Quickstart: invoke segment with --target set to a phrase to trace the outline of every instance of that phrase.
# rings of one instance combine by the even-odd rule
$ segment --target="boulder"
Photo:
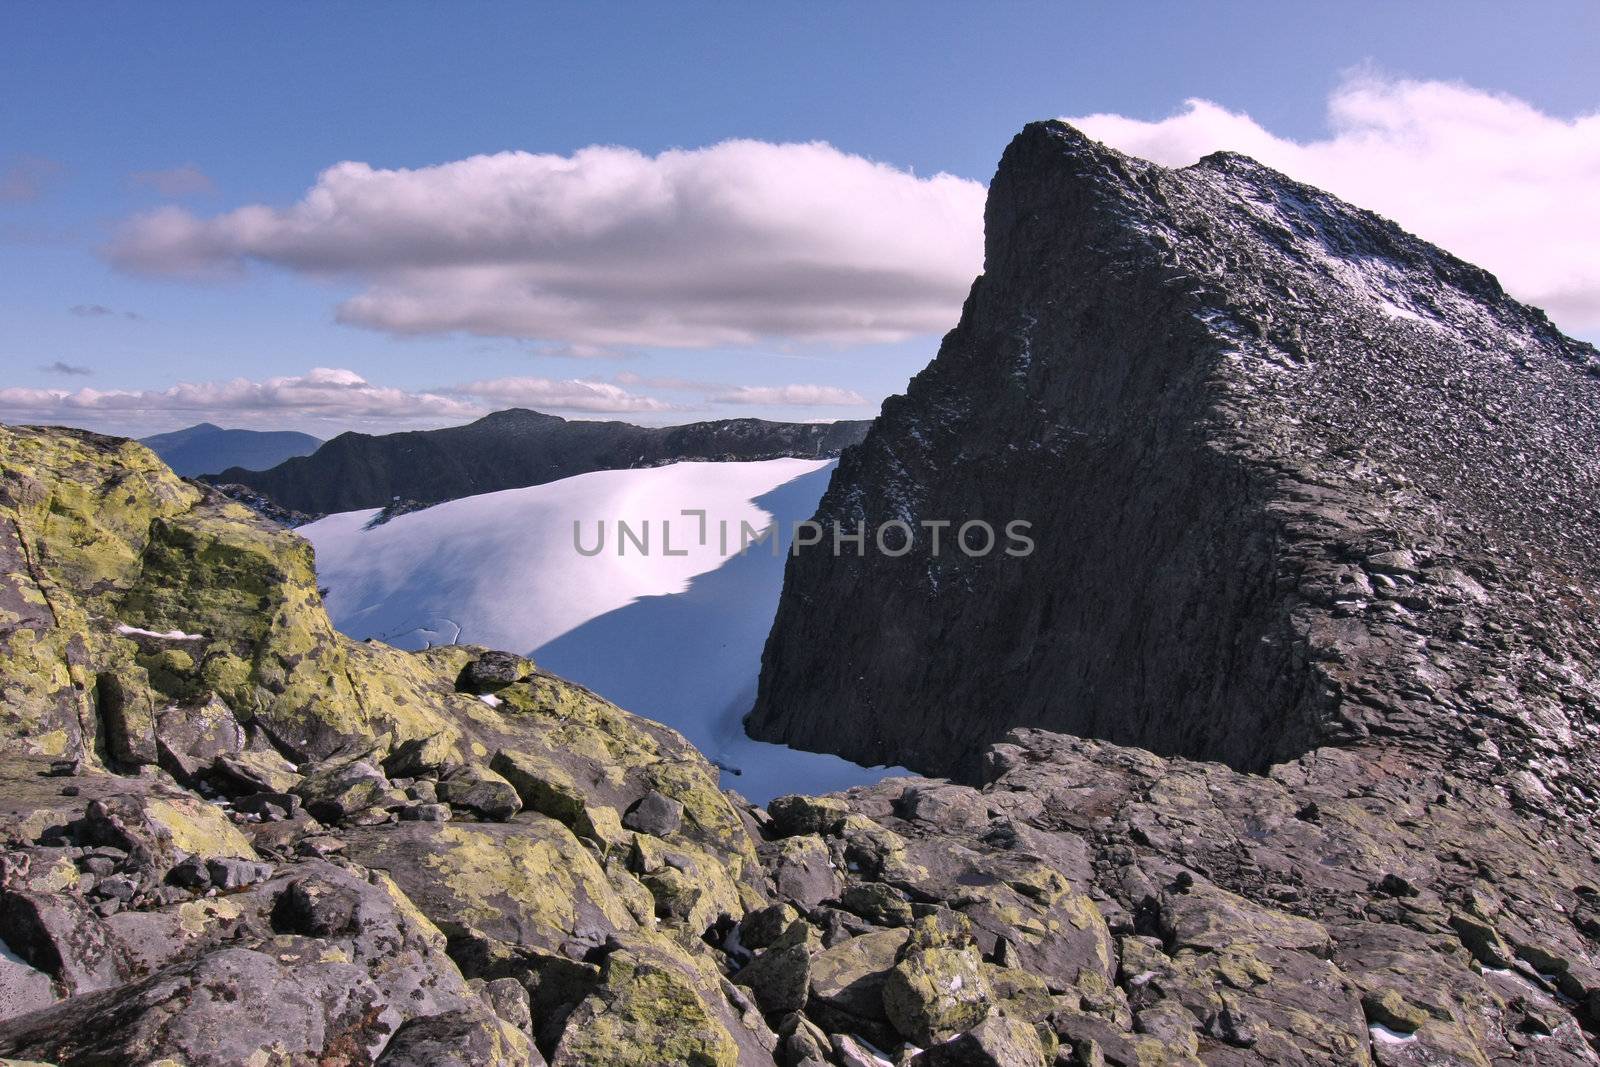
[[[465,691],[477,694],[490,694],[509,686],[521,678],[527,665],[522,658],[510,653],[498,651],[485,651],[463,668],[458,685]]]
[[[474,931],[514,944],[555,951],[571,940],[598,947],[613,932],[635,930],[638,922],[593,855],[564,826],[545,816],[522,814],[516,823],[442,823],[408,822],[385,827],[355,829],[347,833],[348,854],[355,862],[387,871],[419,909],[449,935]]]
[[[806,1006],[811,986],[811,956],[822,948],[814,930],[804,920],[796,920],[771,946],[732,976],[732,981],[737,985],[749,988],[762,1012],[770,1017],[799,1011]]]
[[[684,808],[681,803],[668,797],[656,790],[651,790],[625,812],[621,820],[622,825],[625,829],[664,838],[676,832],[682,823]]]
[[[521,809],[522,803],[517,791],[507,779],[487,767],[477,764],[467,764],[448,773],[438,784],[437,793],[440,800],[456,808],[462,808],[490,821],[505,821]]]
[[[848,804],[837,797],[813,797],[794,794],[777,797],[766,806],[775,834],[785,837],[806,834],[826,833],[849,812]]]
[[[149,872],[153,880],[159,880],[183,858],[260,860],[251,844],[217,807],[191,795],[139,795],[111,796],[88,803],[78,834],[86,844],[109,846],[126,851],[138,867]]]
[[[815,834],[802,835],[760,845],[760,851],[772,878],[775,893],[780,899],[792,902],[805,910],[837,896],[842,888],[843,882],[826,844]]]
[[[1020,1020],[996,1016],[948,1041],[923,1051],[910,1060],[911,1067],[1048,1067],[1051,1057],[1034,1026]]]
[[[810,992],[807,1014],[829,1032],[857,1034],[882,1047],[889,1047],[897,1034],[889,1024],[883,997],[884,985],[909,934],[902,929],[864,934],[848,939],[814,956],[810,963]]]
[[[969,941],[957,943],[939,935],[934,920],[922,920],[901,953],[898,961],[885,978],[882,991],[885,1014],[898,1032],[910,1042],[923,1047],[941,1042],[980,1023],[989,1014],[994,996],[975,945]]]
[[[18,961],[55,979],[70,996],[116,987],[132,976],[132,962],[127,951],[102,920],[76,895],[43,893],[26,890],[0,890],[0,937]],[[25,996],[37,992],[36,983],[13,971],[12,980]]]
[[[403,803],[404,797],[392,788],[382,770],[367,760],[334,761],[311,769],[292,791],[301,797],[307,811],[316,818],[325,822],[340,822],[360,812],[379,806]]]
[[[544,1067],[544,1061],[526,1034],[504,1021],[483,1004],[474,1004],[448,1013],[410,1019],[398,1028],[376,1060],[376,1067],[482,1067],[489,1064],[523,1067]]]
[[[613,952],[606,957],[601,984],[573,1010],[551,1061],[551,1067],[658,1067],[665,1064],[682,1064],[691,1067],[735,1067],[739,1062],[739,1045],[694,985],[678,968],[625,950]]]
[[[244,948],[226,948],[171,966],[124,988],[74,998],[33,1014],[0,1024],[0,1056],[60,1063],[249,1063],[265,1055],[286,1062],[333,1062],[350,1051],[374,1047],[388,1035],[388,1025],[380,1020],[380,994],[360,968],[337,962],[285,964],[264,953]]]

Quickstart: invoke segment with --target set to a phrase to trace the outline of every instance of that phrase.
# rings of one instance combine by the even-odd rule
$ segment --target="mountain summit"
[[[885,407],[862,447],[846,452],[816,517],[827,526],[946,520],[1030,521],[1037,549],[1030,557],[931,555],[926,527],[910,554],[833,557],[826,541],[791,560],[750,726],[753,736],[941,773],[974,773],[983,746],[1017,725],[1038,727],[1258,770],[1328,744],[1395,741],[1449,760],[1476,759],[1505,773],[1528,773],[1587,813],[1595,793],[1555,783],[1571,772],[1594,784],[1600,498],[1600,359],[1593,347],[1563,336],[1540,311],[1511,300],[1492,276],[1366,212],[1236,154],[1218,153],[1177,171],[1118,154],[1057,121],[1030,125],[1009,145],[989,193],[985,269],[936,359]]]
[[[200,476],[235,467],[256,470],[270,468],[290,458],[310,454],[322,443],[320,439],[307,434],[291,431],[259,431],[222,428],[210,423],[200,423],[186,428],[143,438],[140,442],[151,449],[179,475]]]

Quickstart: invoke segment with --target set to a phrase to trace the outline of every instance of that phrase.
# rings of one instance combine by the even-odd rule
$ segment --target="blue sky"
[[[828,142],[840,157],[809,161],[819,182],[854,173],[854,157],[889,165],[921,200],[906,215],[938,231],[948,197],[924,181],[941,172],[983,184],[1010,135],[1029,119],[1106,113],[1151,124],[1178,114],[1196,97],[1249,121],[1284,152],[1331,139],[1328,102],[1360,72],[1383,81],[1385,106],[1425,110],[1426,97],[1397,83],[1455,83],[1481,93],[1448,104],[1478,115],[1490,93],[1513,98],[1532,115],[1499,136],[1546,122],[1566,139],[1550,169],[1567,181],[1527,200],[1558,200],[1590,173],[1591,132],[1564,124],[1600,109],[1591,48],[1600,37],[1600,6],[1585,2],[1518,7],[1478,3],[1343,4],[1336,10],[1284,4],[412,4],[66,4],[5,6],[0,30],[0,390],[162,391],[181,381],[300,379],[314,368],[336,368],[384,393],[348,410],[295,387],[216,391],[58,412],[58,418],[122,432],[153,432],[200,419],[319,432],[459,421],[499,397],[548,396],[563,414],[657,422],[749,414],[785,418],[867,417],[934,354],[944,305],[871,304],[832,291],[813,264],[799,279],[773,276],[774,293],[704,294],[731,279],[709,267],[682,287],[710,301],[697,325],[657,329],[660,308],[645,305],[620,341],[573,320],[632,298],[642,279],[610,274],[565,318],[541,304],[509,319],[497,312],[509,287],[573,264],[597,271],[594,247],[564,246],[480,293],[489,309],[451,328],[462,274],[429,273],[427,247],[405,246],[422,266],[402,273],[380,259],[394,232],[375,235],[366,260],[238,226],[185,239],[184,263],[202,256],[204,271],[174,271],[171,229],[127,237],[130,218],[162,208],[200,224],[249,204],[287,213],[334,163],[357,160],[379,170],[442,167],[475,155],[517,151],[565,157],[594,144],[637,149],[638,161],[600,159],[592,173],[623,164],[656,181],[655,154],[727,141]],[[1466,232],[1459,239],[1520,294],[1568,293],[1591,260],[1525,266],[1508,238]],[[1190,113],[1188,126],[1107,127],[1178,159],[1194,136],[1235,136],[1238,124]],[[944,275],[888,270],[885,292],[914,277],[939,287],[966,271],[971,243],[903,251],[939,261]],[[691,185],[728,167],[764,189],[782,155],[767,163],[694,156],[673,172]],[[1551,312],[1571,333],[1600,336],[1588,289]],[[840,269],[861,269],[847,216],[807,256],[841,255]],[[1435,239],[1456,236],[1399,201],[1373,205]],[[454,233],[450,204],[428,186],[429,233]],[[470,194],[496,203],[495,177],[444,170],[440,182],[471,181]],[[817,323],[833,314],[894,325],[835,336]],[[400,294],[377,311],[335,309],[374,290]],[[787,286],[816,312],[797,326],[780,305]],[[1339,181],[1337,144],[1305,163]],[[459,385],[507,379],[547,383],[449,393]],[[670,239],[700,248],[698,233],[674,222]],[[383,220],[346,220],[359,240]],[[900,204],[902,187],[883,177],[881,194]],[[107,261],[119,233],[134,251]],[[727,310],[744,300],[762,303],[759,315]],[[1442,169],[1395,176],[1421,185]],[[775,216],[793,191],[772,187]],[[418,392],[451,399],[407,407]],[[599,392],[561,385],[573,380],[605,384]]]

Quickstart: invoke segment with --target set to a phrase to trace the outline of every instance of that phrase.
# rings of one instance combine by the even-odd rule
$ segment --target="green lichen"
[[[655,1067],[662,1064],[678,1064],[687,1067],[736,1067],[740,1050],[726,1027],[717,1019],[688,976],[676,968],[627,952],[616,952],[607,958],[601,987],[584,1000],[574,1012],[552,1062],[552,1067]]]

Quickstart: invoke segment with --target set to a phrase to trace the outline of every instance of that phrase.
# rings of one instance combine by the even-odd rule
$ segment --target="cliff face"
[[[973,774],[983,746],[1011,726],[1033,726],[1258,769],[1325,744],[1395,738],[1454,760],[1490,735],[1507,767],[1588,765],[1596,715],[1596,509],[1600,504],[1600,361],[1593,348],[1560,335],[1541,313],[1510,300],[1491,276],[1369,214],[1236,155],[1216,154],[1185,170],[1167,170],[1105,149],[1058,122],[1030,126],[1009,146],[990,191],[985,269],[935,360],[882,413],[862,446],[846,452],[816,517],[823,524],[1026,519],[1037,549],[1026,558],[951,552],[931,559],[928,532],[907,556],[832,556],[826,543],[791,559],[749,729],[756,737],[929,771]]]
[[[824,424],[778,423],[755,419],[733,419],[665,427],[643,427],[621,422],[572,421],[524,409],[507,409],[460,427],[373,436],[351,432],[339,435],[308,456],[296,457],[263,472],[232,467],[211,479],[238,495],[235,485],[266,496],[274,506],[310,516],[389,505],[394,500],[430,504],[472,495],[540,484],[591,471],[653,466],[685,460],[760,460],[785,457],[829,457],[861,439],[869,423],[859,421]]]

